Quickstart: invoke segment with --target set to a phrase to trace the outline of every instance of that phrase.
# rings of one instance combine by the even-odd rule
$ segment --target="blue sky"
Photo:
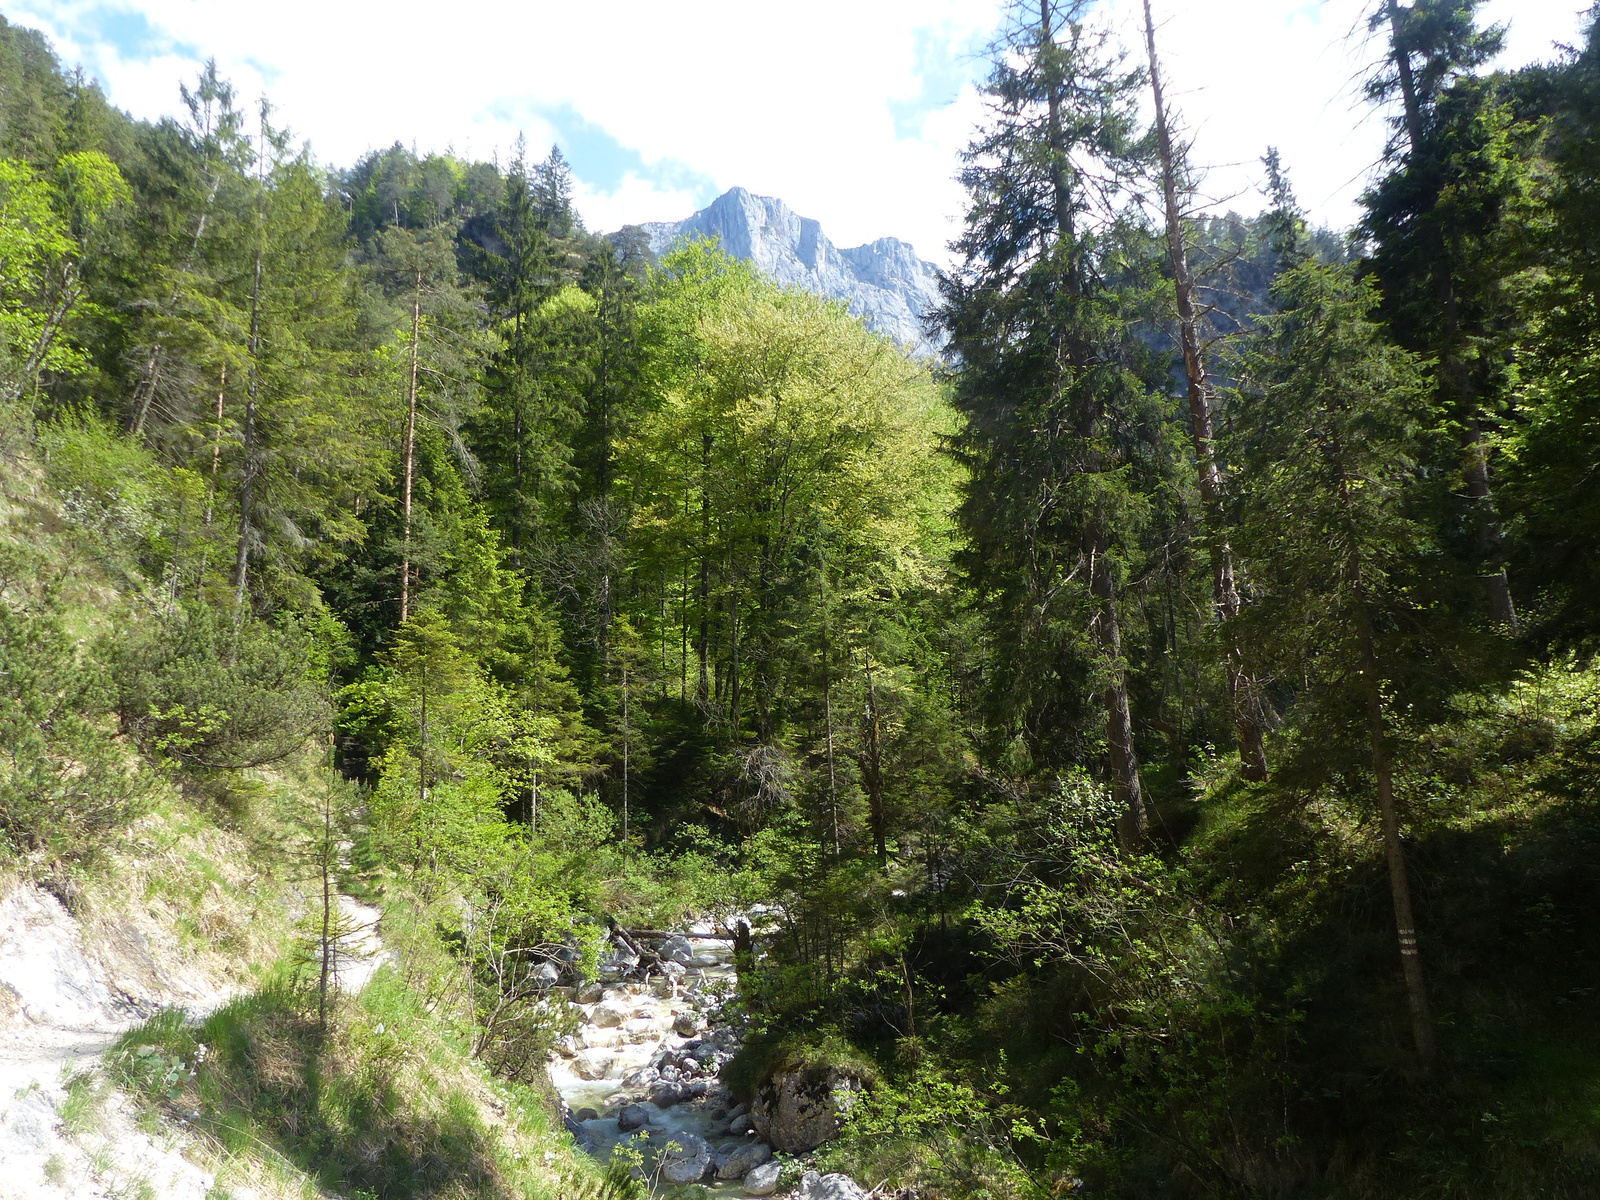
[[[546,0],[464,0],[446,9],[412,0],[277,0],[271,7],[232,0],[0,0],[7,18],[47,32],[68,65],[79,64],[102,81],[114,102],[142,117],[176,112],[179,86],[211,55],[248,99],[267,92],[284,120],[330,164],[397,142],[479,157],[506,156],[520,133],[535,153],[559,143],[574,165],[580,210],[593,228],[682,217],[734,184],[783,198],[845,246],[893,234],[941,263],[963,206],[954,171],[982,107],[973,84],[984,74],[983,50],[998,21],[1001,0],[810,0],[805,6],[733,0],[615,0],[604,7]],[[1154,0],[1168,82],[1218,207],[1259,208],[1260,156],[1269,144],[1279,146],[1303,201],[1327,224],[1346,225],[1383,142],[1384,126],[1361,102],[1356,82],[1374,52],[1360,21],[1367,0]],[[1555,40],[1575,41],[1586,0],[1488,0],[1487,16],[1511,22],[1506,65],[1552,56]],[[1138,0],[1102,0],[1097,11],[1125,43],[1136,48]]]

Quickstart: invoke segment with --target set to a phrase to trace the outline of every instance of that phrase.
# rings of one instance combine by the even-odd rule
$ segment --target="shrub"
[[[37,597],[17,596],[0,581],[0,837],[13,853],[45,852],[58,859],[84,862],[92,857],[108,831],[120,827],[136,816],[146,795],[146,781],[135,772],[109,729],[108,696],[102,665],[66,634],[57,602],[49,592]]]
[[[295,626],[278,627],[248,617],[236,623],[230,615],[202,606],[142,624],[112,640],[109,653],[117,684],[116,710],[124,729],[147,755],[202,771],[233,770],[265,766],[288,758],[328,722],[327,705],[317,684],[307,678],[308,640]]]

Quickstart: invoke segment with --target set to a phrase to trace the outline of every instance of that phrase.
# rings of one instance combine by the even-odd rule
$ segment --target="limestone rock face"
[[[936,355],[940,346],[926,321],[941,303],[936,267],[918,257],[911,246],[894,238],[881,238],[866,245],[840,250],[826,237],[817,221],[799,216],[780,199],[755,195],[737,186],[682,222],[651,222],[638,227],[646,234],[651,250],[659,255],[680,239],[715,236],[726,253],[751,262],[775,281],[841,300],[871,327],[923,355]]]
[[[760,1088],[752,1104],[750,1113],[755,1129],[775,1149],[783,1153],[794,1154],[810,1152],[837,1134],[839,1113],[848,1111],[858,1085],[853,1079],[831,1069],[778,1074]]]
[[[695,1135],[679,1132],[669,1136],[661,1161],[661,1175],[667,1182],[680,1185],[697,1182],[705,1175],[712,1162],[712,1151],[710,1145],[703,1139]]]

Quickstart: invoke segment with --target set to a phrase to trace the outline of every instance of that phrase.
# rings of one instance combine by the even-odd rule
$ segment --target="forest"
[[[991,49],[983,119],[960,166],[968,207],[934,327],[944,355],[919,358],[824,298],[781,287],[705,240],[652,254],[640,230],[585,229],[560,149],[487,162],[394,147],[333,168],[211,67],[183,84],[177,117],[135,121],[29,28],[0,26],[0,873],[67,893],[109,873],[163,804],[255,838],[259,854],[327,899],[333,883],[382,907],[411,989],[384,1021],[420,1020],[533,1107],[553,1105],[545,1064],[571,1024],[541,991],[540,961],[596,962],[613,927],[665,929],[762,907],[776,922],[738,972],[745,1040],[721,1078],[743,1100],[783,1070],[849,1080],[860,1094],[813,1162],[889,1197],[1583,1197],[1600,1184],[1600,338],[1600,20],[1545,65],[1491,70],[1503,37],[1470,0],[1383,0],[1369,7],[1376,65],[1361,85],[1389,137],[1353,230],[1312,227],[1277,151],[1261,147],[1270,191],[1261,216],[1215,215],[1162,77],[1159,11],[1130,48],[1096,29],[1089,0],[1018,0]],[[405,1141],[393,1096],[366,1109],[328,1083],[364,1028],[291,949],[194,1102],[233,1137],[270,1145],[340,1197],[633,1196],[625,1171],[553,1182],[528,1164],[441,1177],[442,1142]],[[229,1081],[260,1025],[306,1040],[307,1084]],[[390,1122],[387,1158],[355,1153],[362,1122]],[[297,816],[267,797],[279,779],[299,781]]]

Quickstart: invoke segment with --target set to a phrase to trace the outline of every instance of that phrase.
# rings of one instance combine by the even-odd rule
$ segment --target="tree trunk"
[[[703,708],[709,703],[710,695],[708,676],[709,630],[709,588],[710,506],[709,473],[712,439],[710,433],[702,435],[701,522],[701,542],[699,560],[698,594],[699,616],[697,643],[698,670],[697,699]]]
[[[215,496],[215,481],[220,465],[221,440],[223,425],[227,373],[226,362],[220,367],[218,391],[216,397],[216,410],[212,454],[210,468],[211,486],[204,523],[207,527],[211,524],[213,513],[212,507]]]
[[[869,655],[866,659],[866,676],[868,685],[866,778],[869,800],[869,811],[876,851],[880,866],[887,866],[886,828],[881,765],[881,733],[879,708],[876,696],[875,680]]]
[[[1268,777],[1263,731],[1257,715],[1253,682],[1246,669],[1237,629],[1231,626],[1240,609],[1234,561],[1226,525],[1221,475],[1216,456],[1209,400],[1210,389],[1200,342],[1194,299],[1194,285],[1187,260],[1178,195],[1177,169],[1156,51],[1150,0],[1144,0],[1145,30],[1161,166],[1165,229],[1172,271],[1187,386],[1187,400],[1213,580],[1214,603],[1222,628],[1225,675],[1244,778],[1260,782]]]
[[[835,747],[831,701],[831,647],[829,632],[825,568],[820,580],[821,586],[823,645],[823,668],[826,752],[833,855],[837,861],[841,854],[836,777]]]
[[[406,431],[404,456],[402,559],[400,585],[400,620],[403,624],[409,617],[413,496],[419,367],[420,305],[422,275],[419,268],[415,277]]]
[[[623,738],[623,768],[622,825],[622,846],[625,855],[628,847],[629,826],[630,746],[629,711],[629,678],[625,663],[622,670],[623,716],[622,728]]]
[[[1430,1069],[1436,1056],[1435,1036],[1418,944],[1393,789],[1393,770],[1387,743],[1380,678],[1370,620],[1363,602],[1358,610],[1358,633],[1361,643],[1363,687],[1368,717],[1372,761],[1383,827],[1385,848],[1403,974],[1408,998],[1415,1047],[1425,1069]]]
[[[1100,533],[1091,546],[1091,591],[1099,602],[1092,621],[1092,633],[1107,671],[1106,685],[1107,735],[1113,798],[1122,810],[1130,827],[1123,842],[1133,844],[1147,836],[1149,821],[1139,773],[1121,646],[1119,613],[1106,538]]]
[[[729,690],[729,708],[732,743],[737,748],[740,739],[741,695],[741,675],[742,671],[740,633],[740,596],[736,586],[729,600],[729,609],[731,652]]]
[[[239,502],[240,511],[237,550],[233,581],[236,606],[242,609],[247,582],[249,541],[253,511],[253,492],[256,469],[255,459],[256,423],[259,382],[260,314],[260,296],[264,266],[264,246],[258,241],[252,289],[248,347],[250,360],[245,413],[242,428],[242,465]]]
[[[332,790],[331,780],[325,781],[324,816],[321,862],[322,906],[321,955],[319,986],[319,1028],[326,1029],[327,997],[329,980],[333,964],[331,873],[331,859],[333,851],[331,832],[331,812]]]

